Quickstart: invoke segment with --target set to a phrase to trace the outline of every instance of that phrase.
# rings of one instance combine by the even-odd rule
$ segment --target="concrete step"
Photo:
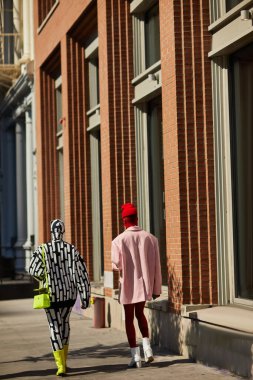
[[[31,298],[35,295],[33,291],[34,287],[34,283],[28,280],[15,280],[5,281],[4,280],[0,282],[0,300],[22,299],[23,298]]]

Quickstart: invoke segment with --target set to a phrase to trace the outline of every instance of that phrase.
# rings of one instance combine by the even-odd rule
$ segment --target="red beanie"
[[[124,218],[128,216],[135,215],[137,215],[137,211],[136,207],[132,204],[131,203],[127,203],[121,206],[122,210],[122,218]]]

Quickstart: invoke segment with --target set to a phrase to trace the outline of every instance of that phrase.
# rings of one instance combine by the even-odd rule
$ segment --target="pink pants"
[[[144,314],[144,310],[145,302],[138,302],[140,303],[130,304],[124,304],[125,316],[125,324],[126,332],[129,344],[131,348],[137,347],[136,342],[136,334],[134,324],[134,314],[137,319],[139,328],[143,337],[149,337],[148,324],[146,318]]]

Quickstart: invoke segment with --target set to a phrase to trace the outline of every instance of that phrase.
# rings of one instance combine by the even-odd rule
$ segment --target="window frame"
[[[231,134],[230,135],[231,121],[230,107],[231,95],[229,85],[230,81],[229,74],[229,55],[247,45],[248,43],[248,34],[242,35],[242,30],[248,27],[247,23],[242,25],[240,30],[236,30],[236,23],[240,22],[244,23],[240,17],[240,11],[246,6],[253,5],[253,0],[245,0],[225,14],[221,15],[222,17],[209,26],[209,31],[213,32],[213,48],[214,42],[221,34],[225,35],[224,30],[233,30],[233,44],[227,36],[218,49],[208,52],[211,59],[212,77],[213,121],[214,129],[214,155],[215,177],[216,220],[217,269],[218,281],[218,302],[220,305],[233,304],[241,306],[253,307],[253,301],[245,299],[237,298],[235,292],[235,262],[233,220],[232,177]],[[219,4],[214,0],[210,0],[210,6]],[[224,6],[226,0],[222,0]]]
[[[61,106],[61,114],[59,114],[57,96],[57,91],[62,88],[62,76],[60,75],[55,81],[55,97],[57,125],[56,136],[57,140],[57,144],[56,148],[57,152],[57,163],[59,178],[59,183],[58,181],[59,186],[60,202],[60,216],[63,221],[64,219],[65,212],[64,209],[64,155],[63,133],[63,128],[61,123],[62,111],[62,103]],[[61,156],[62,161],[60,163],[60,154]],[[61,101],[62,99],[62,90],[61,92]],[[60,129],[59,127],[60,124]]]
[[[157,61],[146,70],[145,65],[145,13],[159,2],[156,0],[133,0],[130,4],[130,11],[132,15],[133,29],[134,70],[134,78],[131,83],[134,87],[134,99],[131,101],[134,106],[136,146],[136,160],[137,182],[137,201],[139,222],[142,227],[150,232],[150,207],[149,209],[150,199],[149,172],[148,141],[148,112],[147,108],[148,102],[161,94],[162,83],[161,72],[161,60]]]
[[[102,284],[104,280],[103,242],[102,211],[102,194],[101,171],[101,150],[100,127],[101,122],[100,119],[100,103],[98,102],[95,106],[86,110],[87,124],[86,130],[89,136],[91,169],[91,174],[90,178],[91,184],[91,202],[92,224],[92,234],[93,256],[93,275],[96,283]],[[99,61],[99,40],[97,35],[94,36],[85,48],[85,52],[84,53],[88,85],[90,85],[89,71],[88,67],[90,60],[97,56]],[[100,100],[99,87],[99,65],[98,63],[97,81],[97,99]],[[85,103],[90,105],[90,100]],[[88,91],[88,96],[90,96],[90,92]]]

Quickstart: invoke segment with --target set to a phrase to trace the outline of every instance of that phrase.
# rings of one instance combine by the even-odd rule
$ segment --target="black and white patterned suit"
[[[52,347],[54,351],[62,350],[69,342],[69,335],[70,331],[69,320],[70,314],[78,293],[79,293],[82,306],[84,308],[88,307],[90,296],[90,285],[87,270],[84,262],[74,245],[64,241],[62,237],[65,230],[63,222],[57,219],[51,222],[51,229],[52,241],[43,244],[44,248],[44,254],[46,265],[46,270],[51,301],[51,308],[45,309],[49,324]],[[39,280],[43,280],[43,285],[46,286],[45,275],[45,268],[42,253],[42,244],[34,252],[30,265],[29,271],[32,276]]]

